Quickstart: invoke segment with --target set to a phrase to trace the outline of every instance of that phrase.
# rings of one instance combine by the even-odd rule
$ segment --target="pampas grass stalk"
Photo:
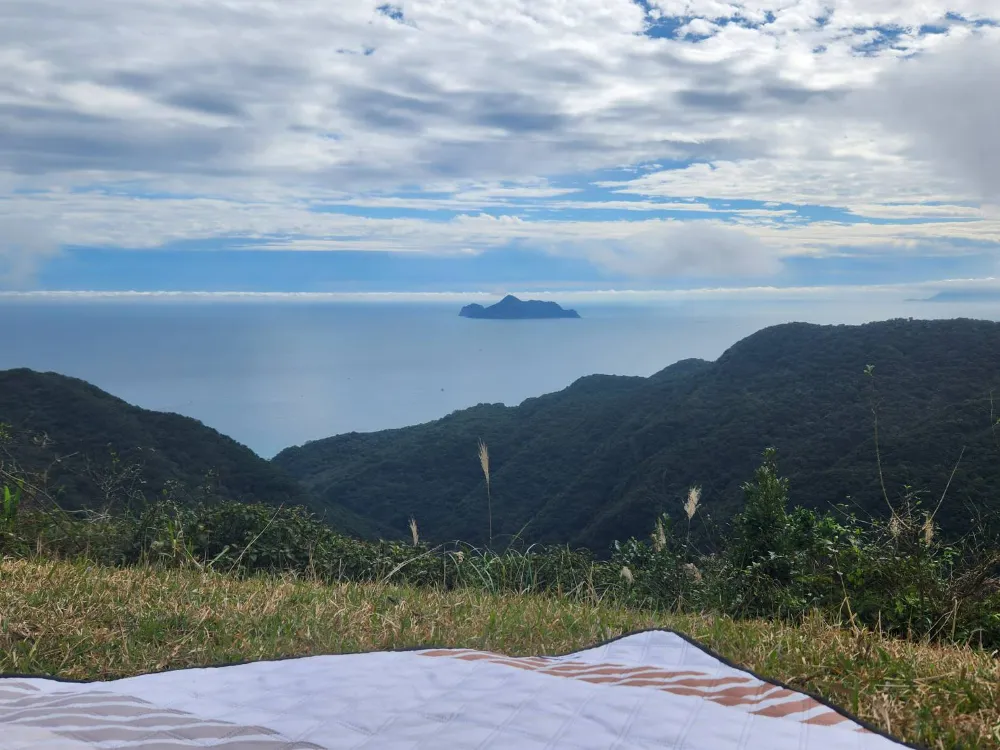
[[[687,544],[690,548],[691,522],[693,517],[697,511],[699,506],[701,494],[701,486],[690,487],[685,504],[684,509],[688,521],[687,538]]]
[[[664,526],[663,519],[662,517],[657,519],[653,535],[653,550],[658,553],[663,551],[666,546],[666,532]]]
[[[927,514],[923,525],[922,526],[923,539],[925,546],[930,546],[933,541],[935,529],[934,530],[933,515]]]
[[[701,493],[701,488],[696,486],[691,488],[688,493],[684,508],[686,514],[689,522],[691,521],[699,505]]]
[[[492,518],[491,501],[490,478],[490,469],[488,449],[486,444],[480,439],[479,441],[478,452],[481,468],[485,478],[486,484],[488,504],[489,544],[492,549]]]

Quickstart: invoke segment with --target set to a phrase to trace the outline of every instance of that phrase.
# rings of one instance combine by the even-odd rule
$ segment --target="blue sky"
[[[1000,96],[990,95],[1000,77],[1000,15],[993,0],[741,0],[533,0],[355,2],[333,12],[324,0],[222,2],[93,0],[69,14],[60,0],[7,0],[0,11],[0,279],[6,291],[467,292],[782,288],[934,284],[954,290],[956,278],[979,290],[1000,274]]]

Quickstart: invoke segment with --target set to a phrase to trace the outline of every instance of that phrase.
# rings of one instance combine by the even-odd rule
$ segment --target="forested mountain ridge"
[[[960,319],[938,321],[894,320],[857,326],[781,325],[764,329],[735,344],[714,362],[685,359],[648,378],[597,376],[583,378],[562,391],[526,401],[519,406],[481,405],[424,425],[369,434],[345,434],[282,451],[273,461],[301,481],[321,501],[341,504],[404,535],[411,515],[429,540],[484,541],[487,528],[485,485],[475,452],[479,438],[490,446],[494,536],[512,535],[522,530],[527,541],[558,541],[604,549],[613,540],[647,533],[657,513],[666,510],[677,518],[686,488],[701,485],[703,509],[718,519],[733,513],[743,500],[740,485],[751,475],[764,447],[776,446],[795,504],[821,508],[850,500],[863,514],[884,512],[873,433],[872,398],[877,399],[882,467],[889,497],[895,501],[908,485],[928,493],[927,503],[936,504],[964,447],[964,453],[938,518],[946,528],[959,529],[968,520],[969,507],[990,508],[1000,505],[1000,450],[991,427],[990,392],[1000,393],[1000,323]],[[873,377],[865,376],[866,365],[874,365]]]
[[[189,497],[209,480],[211,494],[217,498],[291,505],[311,505],[338,527],[358,534],[373,534],[376,527],[341,508],[327,504],[317,509],[307,491],[281,468],[256,455],[252,450],[189,417],[138,408],[84,381],[54,373],[41,373],[26,369],[0,370],[0,422],[9,426],[3,457],[31,473],[46,472],[50,491],[64,509],[99,508],[110,501],[119,506],[138,490],[148,500],[159,496],[170,483],[179,483],[180,491]],[[138,467],[138,473],[131,474],[129,467]]]
[[[406,538],[408,519],[416,517],[423,539],[484,542],[488,531],[485,486],[476,451],[481,438],[490,452],[494,535],[499,543],[522,529],[524,540],[568,542],[604,551],[612,540],[645,535],[661,510],[679,518],[682,499],[690,485],[702,486],[702,510],[719,520],[741,507],[742,489],[768,445],[778,448],[781,472],[790,478],[793,504],[822,508],[849,500],[864,514],[884,511],[873,436],[872,398],[877,399],[881,456],[888,495],[895,501],[907,485],[926,492],[926,503],[936,504],[961,453],[961,460],[938,517],[946,529],[961,529],[974,509],[1000,509],[1000,436],[992,429],[990,393],[1000,394],[1000,323],[968,320],[928,321],[895,320],[858,326],[781,325],[765,329],[735,344],[714,362],[683,359],[648,378],[595,375],[583,378],[562,391],[530,399],[518,406],[481,405],[424,425],[374,433],[342,435],[283,450],[271,463],[194,419],[136,408],[79,379],[21,369],[0,372],[0,422],[31,438],[7,443],[4,449],[26,469],[46,470],[66,507],[100,507],[103,500],[97,477],[108,470],[112,449],[124,463],[141,464],[146,497],[156,496],[172,481],[194,489],[213,471],[216,497],[309,506],[340,530],[361,535]],[[864,374],[866,365],[874,365],[873,379]]]

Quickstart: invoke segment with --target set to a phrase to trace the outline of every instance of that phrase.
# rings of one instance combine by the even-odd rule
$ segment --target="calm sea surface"
[[[49,302],[14,300],[0,303],[0,369],[26,367],[80,377],[138,406],[193,416],[268,457],[287,446],[348,431],[369,431],[421,423],[482,402],[516,404],[527,398],[563,388],[581,376],[597,373],[647,376],[684,357],[716,358],[733,343],[767,325],[794,320],[822,323],[853,323],[899,316],[997,318],[997,310],[896,303],[886,310],[831,304],[732,308],[699,304],[682,307],[619,307],[574,305],[584,319],[544,321],[481,321],[458,318],[456,304],[364,303],[113,301]]]

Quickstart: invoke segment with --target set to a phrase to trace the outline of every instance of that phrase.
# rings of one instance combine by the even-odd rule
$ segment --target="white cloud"
[[[775,269],[778,255],[825,252],[844,245],[917,249],[936,242],[948,250],[956,240],[997,241],[997,217],[976,207],[1000,202],[1000,161],[992,140],[1000,129],[1000,100],[988,94],[1000,76],[1000,29],[948,20],[949,11],[972,21],[998,17],[995,0],[653,0],[650,17],[634,0],[492,0],[476,3],[424,0],[400,3],[401,18],[377,11],[375,0],[331,5],[321,0],[275,3],[270,0],[94,0],[69,6],[62,0],[6,0],[0,8],[0,213],[8,227],[0,253],[10,271],[22,275],[64,243],[143,248],[190,238],[268,238],[271,247],[459,252],[519,241],[580,254],[607,268],[657,275],[680,269],[753,274]],[[655,221],[626,222],[587,212],[595,209],[716,211],[704,199],[838,206],[870,219],[973,219],[917,224],[779,222],[786,214],[741,206],[733,223],[705,219],[686,226]],[[696,161],[686,168],[645,170],[630,180],[603,180],[639,201],[597,198],[560,178],[623,165],[665,163]],[[379,217],[386,209],[437,209],[466,212],[450,221]],[[642,35],[650,23],[667,24],[672,17],[700,41]],[[328,201],[371,211],[371,217],[310,212],[307,207]],[[119,195],[79,194],[71,189],[98,183]],[[570,217],[530,221],[532,206]],[[132,200],[127,193],[177,193],[170,199]],[[492,218],[474,214],[485,207],[503,207],[511,216]],[[922,24],[948,26],[947,34],[920,34]]]
[[[695,18],[678,29],[677,35],[681,37],[692,36],[711,36],[719,30],[719,27],[715,24],[702,18]]]
[[[950,218],[979,219],[985,218],[985,214],[982,208],[973,206],[947,205],[930,205],[917,203],[901,204],[893,204],[888,203],[871,205],[857,204],[850,206],[850,213],[869,218],[905,219]]]
[[[7,217],[0,214],[0,287],[20,286],[29,281],[38,269],[39,265],[59,253],[59,245],[53,238],[49,227],[46,223],[18,217]]]
[[[557,249],[572,254],[583,254],[600,267],[634,277],[665,278],[676,276],[766,276],[781,269],[778,253],[747,232],[716,223],[667,221],[663,222],[644,222],[640,230],[618,238],[579,238],[557,245]]]
[[[831,141],[821,147],[812,141],[816,133],[801,128],[787,129],[776,127],[781,149],[787,153],[770,157],[694,164],[685,168],[659,171],[624,182],[607,181],[602,184],[619,192],[639,195],[726,199],[745,199],[751,196],[756,200],[843,207],[895,203],[974,201],[979,197],[973,189],[961,185],[958,180],[938,175],[931,164],[912,162],[901,155],[879,152],[874,132],[869,138],[857,133],[836,135],[830,133]]]
[[[943,41],[933,55],[907,60],[887,72],[878,91],[859,92],[853,104],[888,126],[908,136],[913,141],[911,156],[927,160],[941,173],[963,181],[982,201],[997,201],[1000,197],[1000,152],[997,148],[997,138],[1000,133],[1000,29],[990,29],[977,35],[961,35]]]
[[[444,255],[486,250],[515,243],[588,258],[611,270],[663,274],[671,267],[697,269],[698,273],[729,269],[748,274],[740,260],[734,267],[734,252],[751,264],[745,268],[777,270],[769,253],[761,254],[764,245],[778,256],[832,254],[843,246],[884,252],[894,247],[900,252],[939,245],[955,253],[954,244],[963,241],[991,243],[1000,235],[1000,216],[906,224],[820,221],[778,222],[789,217],[786,211],[744,210],[737,225],[715,217],[711,211],[695,205],[690,209],[704,214],[704,219],[685,221],[666,219],[611,220],[570,218],[531,220],[513,213],[499,216],[476,212],[463,213],[451,219],[396,218],[380,219],[335,212],[311,211],[308,204],[280,198],[268,201],[242,202],[203,198],[142,199],[93,192],[38,196],[16,196],[0,201],[0,213],[18,218],[6,221],[33,244],[27,249],[51,254],[60,245],[124,247],[139,250],[185,241],[228,238],[235,246],[265,250],[386,250]],[[920,208],[899,207],[916,214]]]

